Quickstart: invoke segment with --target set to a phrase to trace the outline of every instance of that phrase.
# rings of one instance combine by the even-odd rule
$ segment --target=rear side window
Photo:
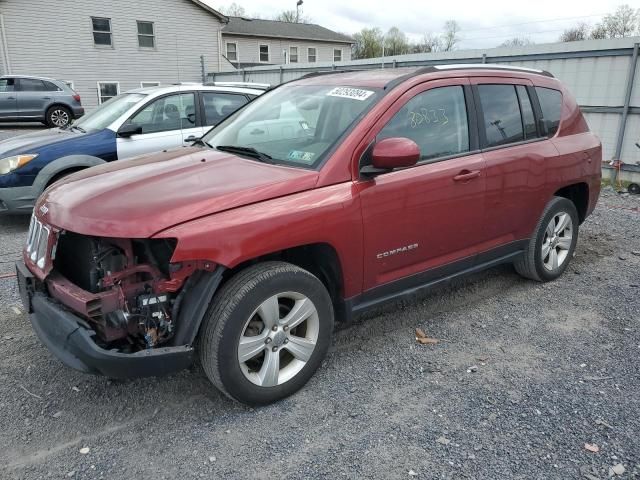
[[[525,139],[530,139],[538,137],[534,113],[531,101],[525,86],[517,84],[516,89],[520,103]]]
[[[420,93],[407,102],[394,116],[378,135],[378,139],[394,137],[405,137],[414,141],[420,148],[422,161],[469,151],[469,132],[464,92],[461,86],[446,87],[436,88]]]
[[[516,94],[516,90],[514,85],[501,85],[479,85],[478,90],[482,108],[487,145],[487,147],[492,147],[517,142],[524,140],[524,133],[518,98]]]
[[[241,95],[213,92],[201,92],[204,107],[205,117],[205,126],[215,126],[248,102],[247,98]]]
[[[556,134],[560,122],[562,105],[562,95],[560,91],[553,89],[541,87],[536,87],[536,91],[540,104],[544,120],[546,121],[548,129],[548,134],[550,137]]]
[[[36,79],[21,78],[19,81],[19,91],[46,91],[45,85],[42,80]]]

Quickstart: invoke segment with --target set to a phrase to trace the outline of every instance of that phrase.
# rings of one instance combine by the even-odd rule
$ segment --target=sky
[[[301,12],[315,23],[336,31],[352,34],[366,27],[378,27],[385,31],[396,25],[414,41],[420,40],[425,32],[440,33],[446,20],[455,19],[461,27],[459,48],[486,48],[494,46],[514,37],[526,37],[536,43],[555,42],[564,29],[580,22],[595,24],[607,13],[612,12],[625,1],[615,0],[584,1],[576,0],[542,0],[531,2],[488,0],[467,1],[451,0],[438,1],[378,0],[304,0]],[[236,3],[244,7],[249,17],[257,14],[263,18],[271,18],[282,10],[295,9],[296,0],[272,0],[267,2],[258,0],[236,0]],[[231,4],[233,0],[225,1],[205,0],[212,7],[217,8]],[[625,2],[635,8],[640,7],[640,0]]]

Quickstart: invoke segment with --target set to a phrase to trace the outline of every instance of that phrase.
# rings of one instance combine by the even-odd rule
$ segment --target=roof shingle
[[[249,19],[241,17],[229,17],[229,22],[222,30],[223,34],[245,35],[249,36],[272,37],[324,41],[328,41],[342,43],[355,43],[352,38],[344,34],[338,33],[316,24],[293,23],[258,19]]]

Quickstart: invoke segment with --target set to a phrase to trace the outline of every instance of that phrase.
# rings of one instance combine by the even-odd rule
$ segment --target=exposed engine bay
[[[123,239],[90,237],[62,231],[59,236],[48,286],[50,294],[87,321],[89,327],[96,332],[96,343],[105,348],[130,353],[166,344],[175,333],[175,322],[181,299],[180,291],[189,276],[199,268],[198,262],[183,264],[169,264],[177,241],[170,239]]]

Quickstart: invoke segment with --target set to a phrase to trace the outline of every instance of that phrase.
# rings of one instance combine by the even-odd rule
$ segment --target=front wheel
[[[245,269],[230,279],[215,296],[200,332],[199,351],[202,366],[209,379],[226,395],[241,402],[252,405],[268,404],[290,395],[302,387],[316,371],[326,354],[330,343],[334,319],[333,309],[330,297],[322,282],[309,272],[285,262],[266,262]]]
[[[547,205],[537,226],[533,236],[529,241],[524,253],[515,263],[516,271],[524,277],[539,281],[550,281],[559,277],[567,267],[574,254],[577,243],[579,220],[576,208],[573,202],[565,198],[555,196]]]

